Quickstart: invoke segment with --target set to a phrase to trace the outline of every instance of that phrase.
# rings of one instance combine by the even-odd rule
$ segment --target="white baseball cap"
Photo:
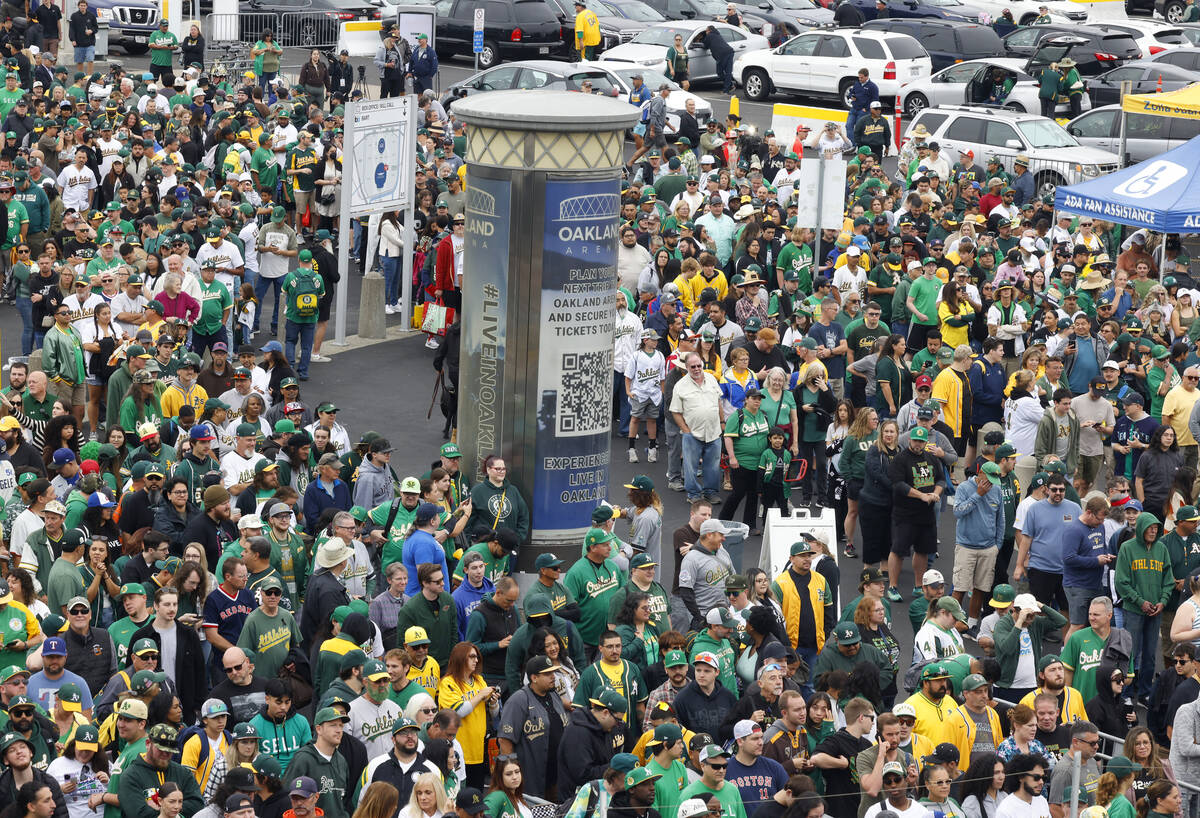
[[[739,740],[756,733],[762,733],[762,727],[756,722],[746,719],[742,719],[737,722],[733,729],[733,739]]]
[[[942,573],[935,569],[929,569],[923,574],[922,585],[929,585],[933,584],[944,583],[944,577]]]
[[[694,818],[694,816],[704,815],[708,813],[708,808],[704,801],[698,798],[691,798],[684,801],[678,806],[677,811],[678,818]]]
[[[1036,597],[1030,593],[1018,594],[1013,603],[1013,607],[1023,609],[1032,609],[1037,610],[1041,608]]]

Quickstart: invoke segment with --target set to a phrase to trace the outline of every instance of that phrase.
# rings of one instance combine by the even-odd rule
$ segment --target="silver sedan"
[[[943,105],[986,104],[997,86],[997,68],[1006,73],[1008,79],[1014,84],[1002,103],[1004,107],[1029,113],[1040,113],[1038,81],[1026,71],[1027,60],[1016,58],[991,58],[960,62],[923,78],[904,84],[900,90],[905,119],[910,119],[925,108]],[[1069,117],[1069,105],[1062,103],[1057,106],[1056,114]],[[1083,110],[1091,109],[1090,101],[1085,93],[1083,101]]]

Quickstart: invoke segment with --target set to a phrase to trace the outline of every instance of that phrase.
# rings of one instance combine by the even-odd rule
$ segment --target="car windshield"
[[[660,27],[656,25],[648,28],[634,36],[631,42],[641,44],[654,45],[667,47],[673,44],[675,35],[681,35],[686,44],[695,29],[665,25]]]
[[[1031,146],[1035,148],[1062,148],[1077,147],[1078,143],[1063,127],[1051,120],[1027,120],[1017,123],[1017,127]]]
[[[801,10],[808,11],[819,7],[811,0],[775,0],[775,5],[782,9],[793,10]]]
[[[964,4],[958,0],[923,0],[926,5],[943,7],[956,6],[961,6]]]
[[[692,0],[700,12],[699,16],[703,18],[720,19],[724,19],[727,12],[727,4],[716,0]]]
[[[608,3],[601,3],[616,16],[622,16],[640,22],[654,23],[664,21],[665,17],[652,7],[638,0],[626,0],[620,4]]]
[[[612,74],[619,76],[626,86],[632,87],[632,75],[641,73],[645,86],[656,90],[665,84],[673,91],[680,90],[679,86],[673,81],[661,73],[652,69],[629,67],[612,70]]]

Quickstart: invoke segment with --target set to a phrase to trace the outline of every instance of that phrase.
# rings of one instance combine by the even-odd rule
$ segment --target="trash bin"
[[[109,53],[109,40],[110,26],[107,21],[99,21],[96,32],[95,53],[95,58],[107,57]]]

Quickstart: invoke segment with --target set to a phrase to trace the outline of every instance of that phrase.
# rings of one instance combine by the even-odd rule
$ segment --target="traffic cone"
[[[1160,74],[1157,79],[1156,86],[1156,93],[1163,93],[1162,81],[1162,77]]]
[[[740,116],[740,103],[737,96],[733,95],[730,99],[729,110],[729,114],[733,116]],[[1161,79],[1160,81],[1160,89],[1161,87]]]

